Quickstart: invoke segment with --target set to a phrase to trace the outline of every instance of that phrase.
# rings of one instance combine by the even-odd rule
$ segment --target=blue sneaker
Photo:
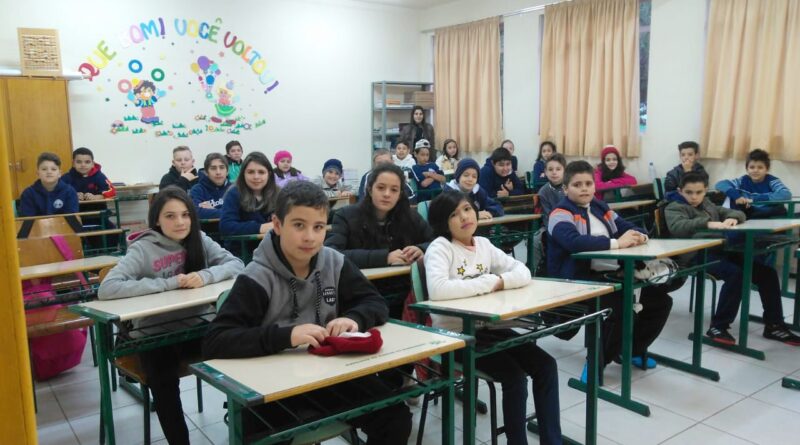
[[[581,375],[580,380],[582,383],[587,384],[588,380],[588,363],[584,365]]]
[[[642,361],[642,356],[634,356],[631,361],[632,365],[641,369],[643,360]],[[648,356],[646,363],[646,369],[652,369],[656,367],[657,363],[653,358],[649,357]]]

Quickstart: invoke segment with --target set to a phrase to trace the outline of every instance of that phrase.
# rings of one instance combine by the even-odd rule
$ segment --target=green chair
[[[427,222],[428,221],[429,205],[429,201],[424,201],[417,204],[417,211],[422,218]]]

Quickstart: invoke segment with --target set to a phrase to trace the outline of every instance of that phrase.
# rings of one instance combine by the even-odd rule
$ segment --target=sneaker
[[[729,333],[727,329],[714,327],[712,327],[706,332],[706,336],[712,341],[721,344],[734,346],[736,343],[736,339]]]
[[[785,324],[781,323],[779,324],[766,325],[764,329],[763,336],[768,339],[779,341],[792,346],[800,346],[800,337],[791,332]]]
[[[631,362],[633,366],[641,369],[643,366],[643,360],[642,356],[633,356]],[[657,366],[657,362],[652,357],[648,357],[646,361],[646,369],[653,369]]]

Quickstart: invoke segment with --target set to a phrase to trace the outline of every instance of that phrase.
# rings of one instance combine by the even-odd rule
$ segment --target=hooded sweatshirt
[[[504,216],[504,210],[501,204],[489,197],[485,190],[477,183],[468,194],[473,200],[479,212],[480,211],[487,211],[492,214],[493,217]],[[456,181],[456,179],[453,179],[446,184],[446,187],[463,193],[459,185]]]
[[[682,165],[677,165],[666,174],[664,185],[664,192],[676,191],[685,172]],[[704,168],[699,162],[695,162],[692,168],[692,172],[702,173],[708,180],[708,174]]]
[[[510,195],[521,195],[525,193],[525,187],[513,168],[511,173],[508,176],[502,177],[496,174],[491,158],[487,158],[486,162],[479,172],[479,183],[483,189],[487,192],[488,196],[493,198],[497,197],[497,191],[510,179],[513,186],[513,190],[508,190]]]
[[[66,183],[70,185],[79,193],[90,193],[94,195],[102,195],[108,198],[112,197],[116,195],[115,191],[111,183],[101,170],[101,165],[98,163],[94,163],[92,168],[85,176],[77,171],[74,167],[70,169],[68,173],[60,178]]]
[[[128,248],[126,254],[110,272],[102,282],[98,290],[98,299],[107,300],[140,296],[178,289],[177,275],[185,273],[184,268],[187,252],[181,244],[152,229],[132,234],[128,237]],[[233,278],[245,268],[243,262],[221,247],[210,238],[201,232],[203,248],[206,260],[206,268],[197,272],[203,280],[204,284],[211,284]],[[160,325],[146,330],[148,335],[186,328],[184,323],[162,323],[179,320],[189,317],[207,314],[214,309],[209,305],[202,305],[133,320],[133,328]],[[143,333],[134,332],[132,337],[143,336]]]
[[[205,358],[241,358],[274,354],[291,347],[291,332],[295,326],[309,323],[324,326],[336,317],[346,317],[356,321],[361,332],[385,323],[388,318],[388,306],[371,282],[345,256],[325,246],[310,260],[310,274],[304,278],[294,274],[280,247],[280,237],[271,231],[255,251],[251,262],[237,279],[204,340],[203,349]]]
[[[47,191],[40,181],[42,180],[37,180],[34,184],[24,190],[20,197],[20,205],[19,212],[20,216],[37,216],[76,213],[79,211],[78,204],[77,193],[74,188],[60,178],[53,191]]]
[[[227,178],[222,186],[218,186],[206,175],[204,170],[200,170],[198,182],[191,189],[189,193],[201,219],[220,218],[225,194],[227,190],[231,185]],[[210,201],[214,208],[213,209],[201,208],[200,203]]]
[[[724,193],[733,201],[741,197],[752,199],[754,206],[760,206],[762,201],[772,201],[789,200],[793,197],[791,192],[780,179],[768,173],[761,182],[756,183],[747,175],[729,180],[720,180],[715,186],[716,189]]]
[[[242,161],[241,159],[237,162],[227,155],[224,155],[228,163],[228,179],[231,183],[235,182],[238,177],[240,173]]]
[[[181,174],[175,166],[171,166],[167,174],[164,175],[161,180],[159,186],[159,190],[163,189],[168,186],[173,185],[177,186],[188,192],[191,188],[193,186],[198,182],[199,178],[195,178],[194,180],[190,181],[180,175]],[[193,168],[190,172],[196,176],[198,175],[197,170]]]

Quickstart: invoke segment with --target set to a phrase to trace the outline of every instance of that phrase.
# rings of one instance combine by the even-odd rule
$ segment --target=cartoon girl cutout
[[[161,120],[156,114],[154,106],[155,102],[157,102],[159,97],[163,97],[164,92],[158,90],[154,83],[149,81],[141,81],[128,95],[129,100],[133,101],[135,106],[140,107],[141,117],[141,122],[146,123],[155,123]]]
[[[233,80],[227,82],[224,87],[219,87],[217,91],[218,94],[215,109],[218,116],[215,116],[210,119],[214,122],[219,123],[224,119],[226,123],[232,125],[236,123],[236,119],[228,118],[236,111],[236,107],[233,104],[238,101],[238,98],[233,91],[234,85]]]

